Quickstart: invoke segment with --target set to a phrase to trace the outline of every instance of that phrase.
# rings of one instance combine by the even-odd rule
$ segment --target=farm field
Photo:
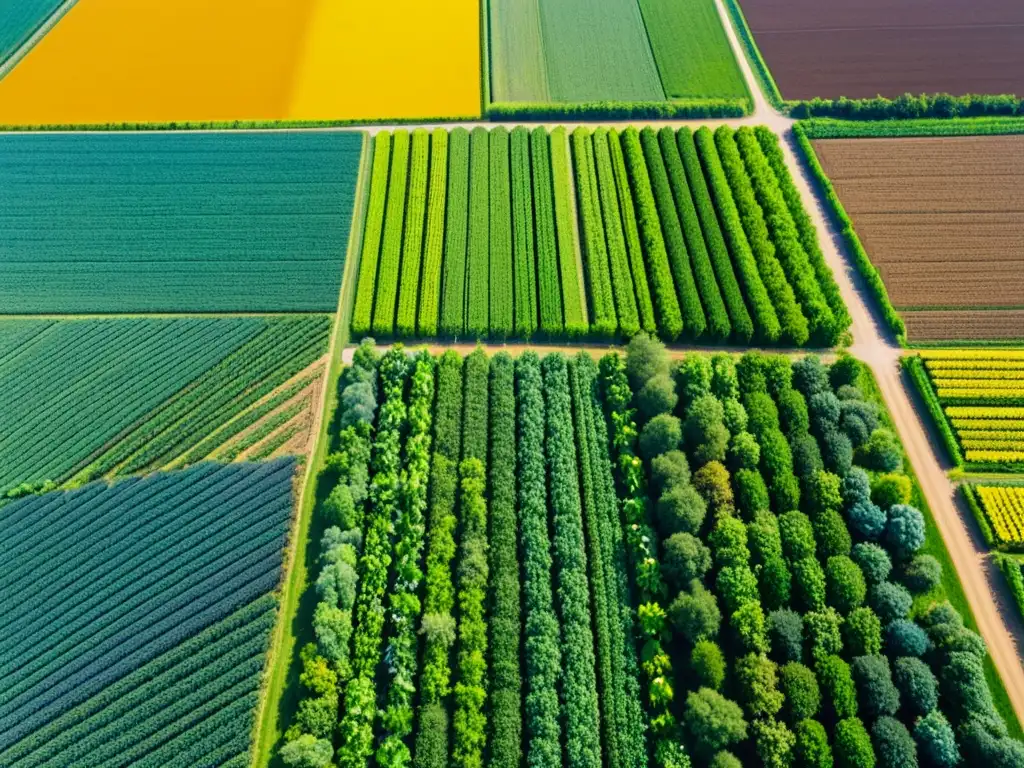
[[[921,394],[955,464],[977,470],[1024,471],[1024,350],[925,350],[903,361]]]
[[[817,234],[782,159],[777,137],[766,129],[679,131],[577,129],[568,137],[564,129],[484,129],[376,134],[372,179],[352,327],[356,336],[474,338],[630,337],[642,329],[668,340],[832,346],[844,335],[851,321],[817,241]]]
[[[10,314],[265,311],[333,311],[337,307],[363,140],[359,133],[240,133],[212,134],[80,134],[53,136],[9,134],[0,138],[0,303]]]
[[[741,0],[740,5],[757,44],[785,100],[828,98],[870,99],[880,95],[893,99],[903,94],[1024,94],[1024,8],[1013,0],[983,0],[967,4],[951,0],[928,2],[921,0],[870,0],[856,4],[810,0]]]
[[[61,6],[61,0],[3,0],[0,4],[0,65],[4,64],[51,16]]]
[[[980,484],[968,486],[967,492],[973,496],[975,504],[981,509],[989,528],[993,542],[998,549],[1011,552],[1024,551],[1024,487],[989,485]]]
[[[231,460],[250,448],[257,454],[279,430],[268,430],[267,419],[274,418],[285,432],[296,428],[315,406],[300,397],[320,375],[330,329],[330,317],[314,315],[289,318],[208,318],[73,320],[58,321],[0,320],[0,385],[6,404],[0,416],[0,493],[25,484],[73,480],[74,485],[96,478],[200,461],[211,456]],[[238,441],[254,434],[259,438],[230,457]],[[303,404],[283,422],[279,405],[292,410],[296,404]],[[295,448],[298,441],[273,448]]]
[[[429,6],[404,0],[389,7],[389,25],[382,27],[372,7],[338,0],[263,0],[212,4],[199,0],[181,0],[171,5],[137,3],[130,0],[92,0],[77,4],[7,77],[0,81],[0,124],[22,125],[92,123],[264,120],[367,120],[395,118],[472,117],[480,113],[480,45],[478,4],[467,0],[449,0]]]
[[[1024,241],[1018,224],[1024,208],[1019,192],[1021,176],[1024,172],[1024,136],[948,138],[824,140],[813,141],[814,150],[833,185],[870,258],[881,273],[893,305],[904,316],[910,342],[949,339],[1013,339],[1021,337],[1020,311],[1024,306]]]
[[[934,533],[887,417],[865,386],[861,364],[847,357],[829,369],[813,357],[795,363],[782,356],[690,355],[676,368],[652,342],[637,338],[625,358],[526,354],[410,356],[398,345],[381,356],[365,343],[342,378],[340,430],[327,464],[339,469],[317,510],[323,531],[312,624],[315,641],[298,659],[307,682],[278,754],[284,765],[303,765],[315,755],[345,765],[396,760],[427,766],[476,764],[486,752],[492,764],[564,764],[632,766],[647,752],[686,754],[694,766],[720,765],[731,756],[741,764],[787,765],[797,754],[829,755],[840,765],[873,765],[880,755],[973,753],[981,742],[1011,765],[1021,747],[1006,735],[983,669],[985,649],[945,597],[961,602],[955,575],[942,573],[948,557]],[[393,493],[401,475],[414,481],[409,495]],[[978,733],[982,716],[995,735]],[[333,588],[341,572],[348,590]]]
[[[51,765],[248,766],[249,742],[268,643],[276,612],[271,592],[277,587],[293,497],[294,460],[258,464],[204,465],[192,469],[36,496],[7,504],[0,521],[5,557],[0,579],[4,585],[4,626],[0,649],[6,694],[0,707],[0,763],[14,767]]]

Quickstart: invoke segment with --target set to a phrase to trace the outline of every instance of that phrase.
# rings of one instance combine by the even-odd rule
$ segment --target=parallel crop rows
[[[142,765],[217,764],[247,753],[249,729],[239,724],[252,721],[267,642],[276,611],[268,594],[276,587],[292,504],[293,461],[260,464],[214,465],[122,481],[109,487],[97,483],[69,493],[52,493],[12,503],[5,508],[3,546],[6,566],[0,577],[6,599],[0,654],[6,694],[0,709],[0,759],[5,765],[30,766],[48,764],[107,766],[123,760]]]
[[[446,147],[439,131],[434,133],[430,163],[447,163],[447,168],[426,167],[426,133],[414,134],[412,160],[406,151],[408,133],[378,134],[353,328],[355,334],[390,337],[549,338],[569,337],[630,338],[642,329],[666,339],[710,343],[832,346],[844,336],[851,322],[817,240],[817,234],[784,163],[776,136],[766,129],[679,131],[576,129],[570,138],[563,129],[498,129],[452,130]],[[424,209],[433,211],[437,223],[446,208],[443,257],[420,258]],[[390,219],[405,216],[405,244],[395,241],[402,229]],[[396,311],[393,295],[398,289],[404,299]],[[442,241],[438,222],[433,242]]]

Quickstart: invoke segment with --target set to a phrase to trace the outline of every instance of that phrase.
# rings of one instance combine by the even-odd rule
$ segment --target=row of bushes
[[[413,130],[407,194],[407,206],[404,231],[402,235],[402,248],[400,274],[396,268],[397,315],[394,319],[394,330],[398,335],[407,336],[415,334],[418,320],[417,310],[421,292],[420,279],[424,241],[425,220],[427,207],[432,157],[431,139],[426,129]],[[375,331],[389,335],[389,328],[375,329]],[[435,199],[431,204],[435,206],[441,202]]]
[[[357,334],[365,334],[370,332],[373,320],[374,291],[365,288],[375,285],[387,198],[388,178],[390,168],[391,134],[387,132],[380,132],[374,137],[373,161],[371,175],[369,199],[363,233],[362,255],[357,285],[358,287],[351,325],[353,332]]]
[[[964,466],[964,459],[957,439],[941,405],[923,361],[918,355],[901,357],[901,366],[907,373],[923,401],[926,409],[939,432],[944,446],[954,464],[958,467]]]
[[[513,249],[514,257],[515,335],[525,338],[531,337],[538,328],[537,250],[535,246],[533,221],[534,217],[532,189],[530,133],[524,126],[517,126],[511,133],[511,206]],[[550,221],[551,212],[550,207],[537,215],[537,228],[541,227],[540,219],[543,215]],[[550,260],[550,254],[545,254],[545,262]],[[560,325],[561,317],[559,312],[558,319]]]
[[[490,142],[488,130],[478,126],[470,134],[469,199],[468,206],[468,229],[464,320],[466,333],[473,338],[485,337],[488,333],[490,304],[489,299],[490,234],[489,179]]]
[[[490,309],[489,332],[499,337],[510,337],[514,331],[514,308],[513,304],[514,280],[511,184],[510,139],[508,130],[499,126],[489,131],[489,207],[490,223],[489,246],[489,289]]]
[[[445,239],[445,222],[447,203],[448,165],[448,131],[439,128],[432,131],[430,149],[430,177],[427,197],[429,204],[426,215],[426,227],[423,243],[422,266],[422,281],[418,297],[419,305],[417,325],[420,333],[426,336],[435,336],[438,332]],[[403,264],[403,276],[406,271]]]
[[[538,127],[530,134],[530,150],[532,165],[532,200],[530,204],[535,216],[537,299],[539,310],[539,328],[545,333],[561,332],[564,326],[562,288],[559,264],[559,253],[552,182],[552,168],[550,152],[550,141],[546,130]]]
[[[487,116],[495,122],[526,121],[582,121],[600,119],[609,120],[724,118],[745,116],[752,110],[750,99],[695,99],[686,101],[642,102],[616,102],[612,101],[573,103],[491,103],[487,109]]]
[[[823,193],[841,230],[842,236],[853,257],[858,270],[872,292],[881,309],[886,323],[900,344],[904,344],[906,339],[906,330],[904,322],[890,301],[884,282],[877,268],[873,265],[854,228],[853,223],[847,214],[832,184],[821,165],[801,125],[797,123],[793,129],[797,142],[812,173]]]
[[[588,314],[577,260],[578,248],[576,240],[576,217],[571,192],[571,164],[569,140],[564,128],[558,127],[550,132],[550,157],[560,280],[563,301],[565,333],[571,337],[579,337],[589,333]]]
[[[790,115],[798,119],[824,117],[854,120],[896,120],[936,118],[941,119],[1024,115],[1024,100],[1013,95],[984,95],[972,94],[957,96],[944,93],[915,95],[906,93],[894,99],[879,96],[871,99],[851,99],[844,97],[833,99],[818,98],[788,104]]]
[[[394,333],[399,278],[404,241],[404,227],[412,138],[408,131],[395,132],[392,138],[387,200],[384,217],[374,301],[372,331],[377,335],[390,336]],[[377,194],[371,187],[371,198]],[[417,131],[418,137],[423,137],[422,131]]]
[[[868,122],[862,121],[848,121],[825,118],[813,118],[801,121],[800,126],[809,139],[853,138],[934,137],[1024,134],[1024,118],[997,118],[931,119]]]
[[[457,128],[449,134],[449,170],[447,196],[440,330],[442,335],[453,336],[462,333],[465,325],[466,281],[466,264],[468,249],[468,230],[470,179],[470,135],[465,129]],[[363,290],[361,280],[358,289]],[[358,332],[354,324],[353,331]]]

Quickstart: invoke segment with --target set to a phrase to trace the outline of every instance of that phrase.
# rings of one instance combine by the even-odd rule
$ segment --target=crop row
[[[974,489],[995,535],[997,543],[1019,547],[1024,546],[1024,489],[1012,487],[984,486],[976,486]]]

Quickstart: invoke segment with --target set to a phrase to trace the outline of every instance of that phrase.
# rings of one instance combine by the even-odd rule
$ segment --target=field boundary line
[[[354,282],[359,259],[352,256],[361,252],[364,212],[369,186],[368,166],[372,160],[373,144],[368,134],[364,132],[353,216],[334,325],[332,331],[319,408],[315,412],[312,431],[317,435],[314,449],[308,460],[283,563],[278,615],[266,658],[250,748],[250,764],[262,768],[269,765],[272,749],[277,740],[279,704],[284,691],[294,647],[285,647],[285,629],[294,619],[302,589],[300,578],[305,576],[307,541],[318,491],[320,477],[328,449],[330,416],[337,403],[337,382],[343,367],[343,350],[348,338],[348,325],[352,309],[352,290],[347,290],[350,283]]]
[[[7,57],[0,65],[0,82],[4,79],[41,41],[77,3],[79,0],[66,0],[42,21],[24,42]]]

